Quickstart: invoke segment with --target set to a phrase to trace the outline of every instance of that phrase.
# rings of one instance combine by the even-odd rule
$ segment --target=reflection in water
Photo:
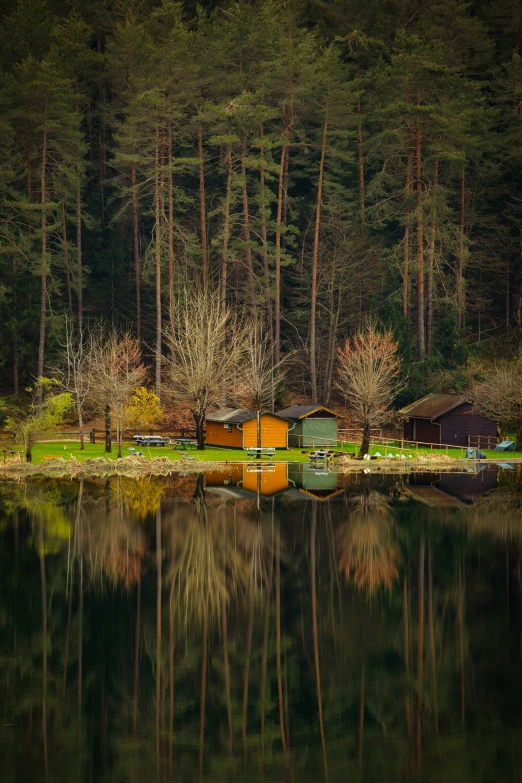
[[[165,781],[345,780],[400,781],[420,776],[427,781],[520,779],[522,770],[520,747],[521,651],[522,474],[514,470],[488,470],[479,475],[341,476],[283,466],[272,474],[265,464],[250,473],[241,465],[203,477],[183,476],[135,481],[124,479],[7,484],[0,486],[0,691],[2,708],[0,781],[140,781],[154,776]]]
[[[372,491],[368,487],[365,492],[353,496],[350,500],[353,509],[345,522],[340,525],[337,531],[337,541],[340,571],[359,588],[373,593],[380,588],[391,589],[393,582],[399,577],[400,549],[388,498],[380,492]]]

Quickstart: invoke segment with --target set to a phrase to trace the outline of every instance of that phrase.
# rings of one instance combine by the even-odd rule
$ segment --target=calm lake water
[[[522,781],[522,474],[515,469],[493,467],[475,474],[363,475],[336,476],[302,466],[262,465],[262,473],[243,465],[198,476],[141,479],[47,480],[0,484],[0,783],[190,781],[373,781]]]

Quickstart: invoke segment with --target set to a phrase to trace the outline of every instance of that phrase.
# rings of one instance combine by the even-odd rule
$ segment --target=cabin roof
[[[256,412],[245,409],[222,408],[207,415],[205,420],[212,422],[232,424],[233,423],[242,423],[256,418]],[[269,412],[261,412],[261,416],[269,415],[287,421],[289,420],[282,415]]]
[[[323,406],[312,405],[308,406],[302,405],[293,405],[279,412],[279,416],[296,421],[307,417],[316,412],[323,411],[337,418],[341,418],[341,416],[333,411]]]
[[[419,400],[412,403],[401,410],[401,413],[406,414],[408,418],[416,418],[435,419],[450,411],[464,403],[468,402],[464,396],[452,394],[444,394],[430,393]]]

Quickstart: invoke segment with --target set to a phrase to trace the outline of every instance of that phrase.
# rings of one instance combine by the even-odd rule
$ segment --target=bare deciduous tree
[[[195,288],[180,290],[176,307],[176,321],[167,331],[166,340],[170,350],[167,359],[165,386],[174,400],[188,405],[195,421],[198,450],[204,450],[204,426],[207,410],[224,403],[227,394],[236,380],[244,349],[244,329],[237,316],[226,306],[222,306],[219,291]]]
[[[92,333],[85,334],[80,330],[76,336],[71,319],[67,317],[65,325],[65,338],[61,352],[61,366],[54,370],[53,374],[57,377],[63,387],[72,395],[78,419],[80,434],[80,449],[84,450],[84,437],[83,426],[85,409],[92,394],[92,361],[94,349],[94,341]]]
[[[371,428],[382,426],[391,420],[393,413],[391,406],[397,394],[403,387],[404,383],[400,376],[401,361],[398,355],[398,345],[393,339],[392,332],[379,333],[375,327],[371,325],[346,341],[344,347],[338,349],[338,358],[339,362],[337,386],[345,397],[354,423],[362,428],[363,436],[359,456],[362,456],[368,452]]]
[[[275,397],[284,379],[283,365],[287,357],[274,365],[272,342],[270,336],[259,322],[255,322],[252,326],[248,327],[245,334],[244,353],[240,374],[242,389],[241,395],[247,406],[256,411],[257,427],[257,447],[261,448],[261,433],[260,414],[263,408],[269,408],[273,411]]]
[[[473,385],[471,389],[471,397],[477,408],[488,417],[498,421],[505,433],[512,426],[516,431],[516,451],[522,450],[522,356],[511,362],[505,361],[492,364],[488,370],[484,380]]]
[[[141,350],[139,341],[133,338],[127,333],[121,336],[115,331],[111,331],[106,338],[102,333],[93,343],[91,364],[92,380],[92,397],[100,410],[105,409],[107,425],[110,429],[110,414],[114,413],[116,421],[118,457],[121,457],[122,440],[123,432],[125,409],[135,388],[143,384],[146,374],[146,369],[142,362]]]

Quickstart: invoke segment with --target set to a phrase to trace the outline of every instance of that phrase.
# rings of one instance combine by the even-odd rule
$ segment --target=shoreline
[[[16,461],[0,462],[0,480],[20,479],[28,477],[69,478],[124,476],[134,477],[163,476],[174,473],[187,475],[215,470],[226,470],[230,465],[251,464],[246,462],[222,461],[199,461],[171,460],[166,457],[157,457],[150,459],[134,456],[130,456],[115,460],[95,458],[79,461],[73,458],[67,459],[55,459],[37,465]],[[353,459],[331,464],[332,471],[342,475],[356,472],[377,474],[384,473],[407,474],[417,472],[473,472],[469,469],[481,465],[493,465],[501,462],[522,463],[522,460],[459,460],[449,457],[443,459],[435,458],[421,457],[414,460],[406,460],[399,462],[395,459],[385,459],[366,461]],[[308,464],[307,463],[279,462],[276,464]],[[255,464],[267,465],[267,461]]]

